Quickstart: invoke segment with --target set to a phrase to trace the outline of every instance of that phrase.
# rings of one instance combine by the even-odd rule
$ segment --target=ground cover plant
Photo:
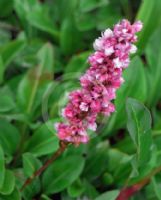
[[[135,200],[152,200],[161,199],[160,187],[161,165],[161,108],[160,103],[161,95],[160,91],[161,75],[161,0],[147,0],[142,1],[114,0],[10,0],[6,4],[6,0],[0,0],[0,111],[0,199],[5,200],[88,200],[124,200],[128,199]],[[108,68],[108,78],[105,76],[107,72]],[[93,81],[94,75],[97,80]],[[109,82],[105,84],[107,78]],[[138,38],[136,43],[136,34]]]

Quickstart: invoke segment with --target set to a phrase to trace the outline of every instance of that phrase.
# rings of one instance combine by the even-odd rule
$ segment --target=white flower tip
[[[102,42],[100,38],[98,38],[98,40],[97,38],[93,44],[93,48],[96,50],[101,50],[102,48]]]
[[[107,38],[114,36],[113,35],[113,31],[112,30],[108,28],[108,29],[105,30],[103,34],[104,37]]]
[[[97,124],[95,123],[91,123],[93,124],[89,124],[88,127],[90,130],[96,131],[97,127]]]
[[[134,24],[134,25],[136,32],[139,32],[143,27],[143,23],[140,21],[136,21]]]
[[[131,45],[130,52],[132,54],[136,53],[137,49],[138,48],[134,45]]]
[[[106,56],[110,56],[114,51],[113,47],[110,47],[105,49],[105,54]]]
[[[79,107],[80,107],[81,110],[87,112],[88,110],[88,105],[86,103],[82,102]]]
[[[119,58],[115,58],[113,61],[115,69],[116,68],[121,68],[122,67],[122,63]]]
[[[54,126],[55,129],[58,130],[59,124],[60,123],[55,123]]]

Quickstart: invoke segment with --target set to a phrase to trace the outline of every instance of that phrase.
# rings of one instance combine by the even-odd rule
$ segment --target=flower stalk
[[[30,185],[35,178],[41,175],[44,170],[58,158],[66,149],[69,144],[69,143],[62,141],[60,141],[59,149],[54,153],[52,157],[45,162],[43,166],[36,171],[35,172],[32,176],[33,177],[28,178],[24,183],[21,188],[20,191],[22,191],[29,185]]]

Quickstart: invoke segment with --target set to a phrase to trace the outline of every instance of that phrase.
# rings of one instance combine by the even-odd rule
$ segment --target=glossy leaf
[[[80,3],[80,10],[84,12],[87,12],[93,10],[98,7],[105,6],[107,4],[109,3],[105,0],[99,0],[101,1],[93,0],[85,1],[87,0],[81,0]]]
[[[41,30],[51,34],[53,37],[58,39],[58,35],[59,35],[58,31],[55,26],[52,22],[48,14],[45,9],[38,1],[34,0],[24,1],[26,0],[15,0],[15,7],[16,11],[20,17],[24,26],[28,23],[33,26]],[[30,30],[29,28],[28,32]]]
[[[70,60],[65,69],[65,73],[77,72],[81,72],[80,73],[84,71],[87,68],[88,64],[87,59],[91,52],[85,52],[83,53],[82,53],[78,55],[73,56]]]
[[[148,109],[142,104],[138,101],[134,99],[130,98],[128,98],[126,105],[127,117],[128,115],[127,127],[130,135],[136,147],[137,157],[139,165],[145,165],[149,160],[150,156],[149,152],[152,144],[151,131],[151,125],[152,121],[150,113]]]
[[[81,196],[81,195],[85,189],[83,184],[79,178],[78,180],[77,180],[72,184],[69,186],[67,190],[69,195],[70,196],[74,198],[75,197],[77,197]]]
[[[81,45],[81,40],[80,42],[81,37],[81,33],[76,29],[74,21],[72,17],[71,17],[64,19],[64,20],[61,27],[60,42],[61,48],[63,52],[65,55],[69,55],[73,53],[77,50],[78,50]]]
[[[26,113],[31,115],[31,110],[33,110],[37,108],[37,106],[39,106],[41,102],[41,98],[47,87],[49,82],[52,80],[53,64],[53,50],[52,46],[48,43],[47,43],[38,51],[37,56],[38,61],[38,65],[31,69],[24,77],[21,81],[18,88],[18,96],[17,96],[19,104]]]
[[[108,152],[108,164],[106,168],[106,170],[107,172],[112,174],[113,178],[114,181],[118,183],[123,184],[126,177],[129,177],[132,168],[131,167],[132,156],[129,155],[123,152],[118,149],[116,149],[110,148]]]
[[[0,84],[3,81],[4,77],[4,73],[7,67],[20,52],[24,47],[25,46],[25,42],[20,40],[17,40],[9,42],[7,44],[3,45],[0,49],[0,55],[1,53],[0,60]]]
[[[19,191],[17,189],[13,189],[15,190],[9,195],[0,195],[0,199],[5,200],[21,200],[21,196]]]
[[[42,193],[41,200],[50,200],[52,199],[47,196],[48,195],[43,194]]]
[[[5,68],[3,63],[2,56],[0,56],[0,83],[3,81],[4,69]]]
[[[155,177],[153,177],[152,180],[152,185],[154,189],[154,191],[158,200],[161,200],[161,194],[159,184]]]
[[[82,157],[78,156],[70,156],[66,157],[62,157],[61,159],[55,161],[46,171],[43,176],[43,184],[44,192],[47,194],[52,194],[63,190],[76,180],[78,178],[82,171],[84,166],[84,160]]]
[[[5,45],[0,49],[0,53],[2,57],[3,63],[5,67],[13,60],[24,47],[25,46],[25,42],[20,40],[15,40],[11,42],[10,42]]]
[[[146,49],[146,53],[148,64],[147,73],[148,77],[148,81],[149,85],[148,84],[149,89],[149,93],[147,103],[148,101],[148,105],[153,106],[155,106],[157,102],[161,96],[160,91],[161,77],[160,71],[161,67],[161,49],[160,45],[158,45],[161,41],[160,34],[161,36],[161,28],[159,28],[153,35],[150,39]]]
[[[87,157],[87,160],[85,170],[84,172],[85,176],[92,180],[96,178],[107,168],[108,164],[108,147],[109,147],[107,142],[101,142],[95,146],[95,145],[89,148],[92,150],[90,151]],[[99,165],[96,164],[98,163],[102,166],[101,170]]]
[[[29,153],[24,153],[23,156],[23,165],[24,173],[26,176],[31,177],[34,173],[35,171],[41,167],[41,163],[38,159],[33,156],[33,154]]]
[[[97,29],[101,31],[107,28],[107,27],[111,27],[120,20],[121,20],[122,16],[121,15],[121,11],[118,3],[114,1],[112,1],[106,6],[104,6],[99,9],[98,10],[96,16],[96,20],[95,18],[95,14],[93,17],[96,21],[96,23]]]
[[[139,40],[138,45],[139,51],[143,50],[146,45],[148,40],[150,36],[161,23],[161,1],[159,0],[154,1],[148,0],[143,0],[142,3],[136,18],[137,19],[141,20],[143,23],[143,29],[140,33],[139,36]],[[155,24],[154,22],[155,20]]]
[[[78,30],[83,31],[88,31],[95,28],[96,24],[95,23],[95,19],[94,14],[90,13],[78,12],[75,14],[75,18],[76,26],[78,29]]]
[[[5,151],[6,154],[10,155],[14,154],[16,150],[20,140],[20,134],[16,127],[9,123],[8,121],[4,120],[1,119],[0,122],[0,143]]]
[[[1,113],[6,112],[13,110],[16,106],[13,95],[9,87],[2,87],[4,88],[0,88],[0,97],[1,95],[0,102],[0,111]]]
[[[6,17],[12,13],[13,5],[13,0],[9,1],[7,5],[5,0],[1,0],[0,3],[0,17]],[[5,6],[5,10],[4,8]]]
[[[54,26],[54,25],[50,19],[49,16],[44,15],[44,13],[42,12],[35,12],[31,13],[28,13],[28,14],[27,18],[30,24],[35,27],[43,31],[50,33],[52,35],[53,35],[54,38],[58,38],[59,37],[59,33],[57,29]]]
[[[57,150],[59,145],[58,144],[59,142],[57,136],[52,132],[54,131],[53,127],[53,123],[49,122],[43,125],[37,130],[33,133],[33,135],[28,142],[28,144],[26,150],[32,153],[36,156],[40,156],[45,155],[52,153]]]
[[[95,199],[96,200],[108,200],[106,199],[111,200],[115,200],[119,193],[119,190],[111,190],[113,191],[109,191],[102,194]]]
[[[99,194],[94,185],[89,182],[86,180],[84,182],[85,189],[85,193],[87,196],[88,197],[90,198],[88,199],[95,199]]]
[[[9,170],[5,170],[5,177],[2,187],[0,189],[0,194],[2,194],[6,195],[11,194],[14,189],[15,183],[15,178],[13,172]]]

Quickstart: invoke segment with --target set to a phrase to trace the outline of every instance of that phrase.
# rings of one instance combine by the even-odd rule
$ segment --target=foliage
[[[49,200],[53,199],[70,200],[82,199],[101,200],[115,200],[121,189],[126,185],[132,185],[141,181],[161,165],[161,136],[161,95],[160,91],[161,77],[161,0],[132,1],[124,0],[25,0],[0,0],[0,101],[0,200],[33,200]],[[131,64],[124,74],[125,82],[118,92],[115,102],[117,111],[109,118],[99,119],[99,127],[96,133],[88,133],[92,136],[89,144],[76,147],[70,145],[66,152],[57,159],[47,170],[21,193],[20,189],[26,178],[31,176],[58,148],[59,144],[53,125],[55,121],[60,121],[60,109],[66,104],[68,92],[79,87],[78,79],[88,66],[86,61],[88,56],[92,51],[92,42],[103,30],[111,26],[123,17],[133,21],[138,18],[143,21],[144,26],[143,30],[139,35],[138,54],[131,58]],[[159,173],[152,177],[151,182],[131,199],[136,200],[143,199],[152,200],[161,199],[160,187],[161,183]]]

